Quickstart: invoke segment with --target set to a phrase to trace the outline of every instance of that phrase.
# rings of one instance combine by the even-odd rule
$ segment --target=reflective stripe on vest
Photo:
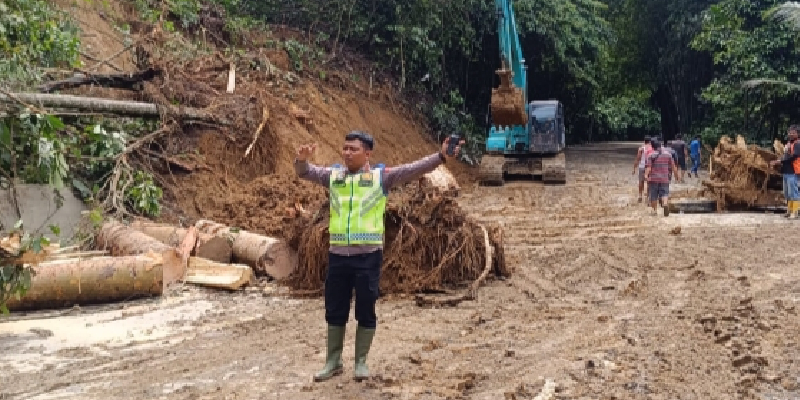
[[[352,175],[346,173],[344,169],[334,168],[331,172],[331,177],[329,182],[330,196],[330,219],[329,224],[330,244],[337,246],[360,245],[383,245],[384,215],[386,204],[386,198],[381,184],[382,176],[382,169],[373,169],[367,172]]]

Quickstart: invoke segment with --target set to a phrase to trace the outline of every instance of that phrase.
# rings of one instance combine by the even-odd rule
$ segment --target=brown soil
[[[206,109],[232,124],[226,127],[185,125],[167,113],[165,134],[136,159],[138,167],[153,170],[165,191],[164,214],[160,219],[167,222],[208,218],[263,234],[275,234],[286,215],[286,208],[299,204],[307,208],[321,198],[321,191],[295,179],[292,162],[296,147],[306,143],[317,143],[318,147],[312,162],[326,166],[340,161],[339,150],[344,134],[353,129],[365,130],[376,138],[376,147],[371,162],[391,165],[413,161],[438,149],[418,114],[401,100],[389,81],[377,79],[370,84],[362,78],[370,75],[371,64],[348,53],[333,60],[324,72],[305,70],[301,75],[290,70],[290,61],[285,51],[267,43],[265,33],[251,33],[245,39],[250,43],[263,43],[258,48],[236,58],[228,58],[221,50],[205,56],[190,50],[195,43],[180,35],[171,34],[137,20],[133,11],[111,0],[107,6],[74,4],[65,0],[61,5],[78,17],[88,47],[104,50],[96,57],[104,59],[124,49],[122,36],[114,31],[113,24],[134,26],[132,38],[139,46],[121,54],[120,62],[129,70],[136,70],[130,62],[130,54],[135,51],[147,64],[163,71],[162,77],[146,84],[142,92],[80,87],[72,92],[81,94],[152,101],[168,107],[176,105]],[[226,93],[229,62],[236,63],[236,88],[233,94]],[[293,38],[305,42],[303,35],[287,28],[277,28],[274,39]],[[210,10],[203,20],[213,25],[218,18]],[[465,167],[455,166],[455,176],[464,176]],[[214,46],[212,39],[199,42],[206,46]],[[245,157],[246,149],[252,145],[252,151]]]
[[[408,297],[382,298],[378,304],[378,332],[368,360],[373,379],[361,384],[352,381],[354,321],[349,323],[344,352],[345,375],[314,385],[310,376],[325,363],[325,327],[323,301],[319,298],[301,300],[284,297],[282,287],[268,284],[230,293],[188,287],[155,300],[6,317],[0,327],[0,362],[8,366],[0,392],[7,398],[166,399],[271,398],[312,399],[534,399],[547,379],[554,382],[558,399],[784,399],[800,397],[797,332],[799,324],[796,289],[800,282],[796,250],[786,247],[786,233],[793,223],[772,214],[673,214],[665,218],[636,203],[636,177],[629,174],[637,144],[570,148],[567,153],[568,183],[564,186],[546,186],[539,183],[511,182],[502,187],[480,187],[467,192],[458,202],[481,222],[502,224],[506,228],[505,253],[515,273],[506,280],[493,279],[479,291],[477,299],[451,307],[420,308]],[[675,190],[694,190],[701,185],[694,177]]]

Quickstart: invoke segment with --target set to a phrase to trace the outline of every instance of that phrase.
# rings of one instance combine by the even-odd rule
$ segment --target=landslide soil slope
[[[172,167],[169,171],[159,170],[159,184],[165,188],[164,214],[160,220],[175,222],[204,218],[269,235],[283,236],[282,221],[290,219],[296,204],[313,210],[325,197],[324,191],[296,178],[292,163],[296,149],[300,144],[315,143],[319,146],[311,162],[324,165],[340,162],[340,149],[344,135],[352,129],[364,130],[376,138],[376,147],[371,162],[389,165],[410,162],[436,151],[438,147],[417,111],[403,103],[400,96],[386,79],[368,80],[374,66],[348,52],[331,61],[327,69],[300,74],[294,71],[287,51],[273,46],[248,49],[248,56],[259,63],[267,63],[263,71],[237,71],[237,90],[232,94],[226,93],[228,73],[227,64],[209,75],[208,71],[197,74],[206,62],[219,62],[222,53],[187,66],[187,71],[179,71],[183,76],[165,76],[162,80],[169,89],[163,89],[168,99],[174,95],[191,103],[194,87],[204,97],[216,92],[209,109],[234,101],[259,118],[250,119],[244,129],[183,127],[179,135],[174,134],[150,151],[164,152]],[[126,52],[126,41],[144,40],[155,28],[140,21],[130,3],[118,1],[90,2],[59,0],[58,4],[72,15],[80,26],[85,65],[93,66],[106,59],[128,73],[135,71],[130,50]],[[88,86],[66,91],[83,95],[133,100],[141,100],[149,94]],[[248,32],[252,41],[277,43],[290,38],[304,44],[308,41],[304,34],[276,26],[274,33]],[[117,28],[126,25],[137,28],[128,39]],[[255,95],[267,110],[250,110],[256,102],[245,100]],[[103,65],[97,72],[115,73],[111,67]],[[245,157],[246,151],[252,143],[252,151]],[[261,121],[267,121],[259,132]],[[456,166],[457,173],[465,168]]]
[[[326,383],[311,384],[311,376],[325,361],[324,315],[322,299],[297,300],[281,297],[281,289],[269,285],[229,294],[190,288],[157,300],[69,311],[64,315],[14,316],[0,327],[0,361],[9,367],[0,388],[7,398],[41,399],[72,396],[87,399],[378,399],[534,399],[546,378],[554,381],[559,399],[771,399],[798,398],[797,332],[800,322],[796,309],[800,296],[796,249],[786,245],[787,231],[797,226],[775,214],[723,214],[654,216],[635,200],[635,177],[629,174],[636,146],[599,145],[568,149],[568,183],[564,186],[544,186],[538,183],[512,182],[501,188],[474,188],[459,200],[477,218],[506,226],[506,256],[516,271],[508,280],[495,280],[479,290],[477,300],[444,309],[419,308],[409,298],[384,298],[378,303],[379,329],[368,361],[375,378],[361,385],[352,381],[354,324],[349,325],[344,353],[345,374]],[[698,186],[695,180],[674,190],[685,190]]]

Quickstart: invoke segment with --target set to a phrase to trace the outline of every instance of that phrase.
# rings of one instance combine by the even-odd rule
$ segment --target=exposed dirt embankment
[[[355,59],[329,63],[331,67],[321,73],[316,70],[294,71],[288,54],[280,45],[280,39],[291,38],[302,43],[303,35],[280,27],[280,37],[268,37],[262,32],[246,33],[246,41],[254,45],[233,57],[209,35],[204,39],[164,32],[159,27],[142,22],[129,4],[115,1],[94,4],[63,2],[59,4],[71,13],[80,25],[85,65],[94,67],[102,59],[128,73],[147,64],[164,72],[154,80],[146,83],[139,92],[90,87],[72,89],[73,93],[193,107],[210,111],[233,122],[228,127],[176,124],[149,148],[157,154],[144,161],[159,174],[159,184],[165,188],[164,214],[160,219],[175,223],[180,218],[213,218],[219,222],[266,234],[282,235],[281,223],[300,207],[313,210],[325,197],[324,190],[295,179],[292,163],[295,148],[302,143],[316,142],[319,146],[312,162],[327,165],[340,161],[339,149],[344,135],[352,129],[366,130],[376,138],[376,146],[372,162],[390,165],[412,161],[437,150],[437,146],[419,114],[400,100],[401,96],[385,80],[369,82],[371,63]],[[233,94],[226,92],[231,62],[235,66],[236,78]],[[469,175],[462,166],[450,166],[458,177]],[[97,71],[107,73],[119,72],[103,64]],[[114,27],[130,27],[131,34],[127,37]],[[136,43],[127,52],[125,43]]]

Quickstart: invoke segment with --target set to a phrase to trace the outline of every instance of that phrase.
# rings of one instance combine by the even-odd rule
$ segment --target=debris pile
[[[743,137],[738,135],[734,144],[728,136],[722,137],[710,159],[710,179],[703,182],[705,197],[716,199],[718,210],[732,210],[747,209],[755,207],[764,208],[775,208],[783,206],[782,181],[779,169],[769,166],[770,162],[779,158],[775,152],[760,148],[755,145],[747,145]]]
[[[386,230],[380,288],[382,294],[438,292],[451,290],[468,283],[483,280],[490,271],[499,276],[508,276],[510,272],[505,263],[502,239],[502,229],[498,227],[483,227],[471,219],[458,205],[452,196],[445,195],[434,185],[420,184],[410,184],[390,196],[385,218]],[[299,261],[298,268],[285,282],[297,290],[318,293],[322,292],[328,261],[328,229],[329,209],[327,203],[312,217],[299,217],[296,224],[305,227],[300,237],[295,240],[298,244]]]

